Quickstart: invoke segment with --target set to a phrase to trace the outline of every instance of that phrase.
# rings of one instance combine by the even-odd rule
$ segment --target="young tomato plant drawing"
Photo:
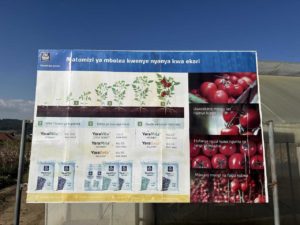
[[[105,105],[105,100],[106,100],[108,96],[108,92],[111,87],[112,86],[110,86],[106,83],[100,83],[95,90],[97,96],[98,96],[97,100],[102,106]]]
[[[135,97],[134,100],[138,102],[140,106],[141,107],[146,104],[146,98],[148,97],[149,89],[150,86],[152,82],[153,84],[153,80],[149,80],[147,76],[138,76],[140,77],[136,77],[136,78],[133,82],[132,87],[134,91],[135,95],[133,96]]]
[[[112,90],[114,98],[114,101],[119,105],[117,106],[121,106],[123,103],[123,101],[125,97],[126,91],[129,85],[130,84],[128,84],[123,80],[115,82],[112,86]]]
[[[179,85],[180,83],[181,82],[176,82],[173,77],[168,77],[160,75],[162,74],[157,74],[157,79],[156,83],[157,87],[157,91],[158,97],[161,103],[161,107],[162,106],[166,107],[171,104],[171,100],[173,96],[175,93],[175,86]]]
[[[91,101],[91,92],[89,91],[85,92],[84,92],[77,98],[74,97],[72,92],[69,93],[66,98],[66,101],[68,104],[79,105],[79,103],[83,104],[87,104],[88,101]]]
[[[91,95],[90,97],[91,93],[90,91],[86,91],[88,92],[83,92],[79,97],[78,99],[80,100],[82,104],[87,104],[88,101],[91,101]]]
[[[68,103],[72,103],[70,102],[74,101],[74,99],[72,95],[73,95],[71,91],[67,96],[66,98],[66,102]]]

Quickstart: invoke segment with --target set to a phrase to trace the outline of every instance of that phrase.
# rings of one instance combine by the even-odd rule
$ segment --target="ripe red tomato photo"
[[[245,80],[248,85],[248,86],[252,84],[250,83],[254,83],[253,82],[248,76],[245,76],[240,79]]]
[[[241,85],[245,91],[249,86],[249,85],[244,79],[240,78],[239,80],[238,78],[237,84]]]
[[[239,120],[242,127],[249,129],[257,128],[258,127],[260,123],[260,119],[259,112],[257,110],[250,108],[246,110],[244,114],[241,115]]]
[[[222,144],[219,149],[220,153],[225,154],[223,155],[229,156],[235,153],[237,149],[236,144],[226,143],[228,144]]]
[[[218,89],[221,90],[225,91],[229,97],[230,96],[233,94],[234,90],[234,85],[229,81],[224,82],[226,83],[222,83],[218,85]]]
[[[222,84],[226,83],[226,79],[224,78],[217,78],[214,82],[217,86],[217,87]]]
[[[229,97],[227,103],[230,104],[235,103],[236,99],[232,97]]]
[[[228,102],[228,95],[225,91],[221,90],[217,90],[216,93],[215,91],[211,97],[208,97],[212,103],[222,104],[223,102],[223,104]]]
[[[252,74],[248,77],[254,82],[256,79],[257,81],[257,77],[256,73],[250,73]]]
[[[250,160],[250,168],[256,170],[262,170],[264,169],[264,165],[263,156],[261,155],[254,155],[256,156],[252,156]]]
[[[259,154],[263,155],[263,147],[262,142],[259,142],[257,145],[257,149]]]
[[[217,145],[213,144],[205,144],[203,147],[203,154],[209,157],[213,156],[213,155],[217,154],[218,150],[219,147]]]
[[[236,84],[238,80],[238,77],[233,75],[232,74],[229,78],[230,81],[234,84]]]
[[[238,179],[236,178],[235,178],[230,182],[231,192],[235,193],[236,192],[240,189],[240,183]]]
[[[240,153],[235,153],[231,155],[228,162],[230,170],[231,169],[244,169],[245,167],[245,157]]]
[[[196,168],[209,169],[211,168],[211,162],[209,158],[205,156],[200,155],[196,157],[192,160],[192,168]]]
[[[238,124],[239,122],[239,115],[237,111],[232,110],[228,109],[228,110],[226,108],[223,112],[223,115],[222,113],[224,121],[228,123],[231,122],[233,124]]]
[[[190,157],[193,158],[197,156],[200,152],[201,149],[200,146],[194,143],[190,143]]]
[[[244,193],[245,192],[247,191],[249,186],[248,183],[249,182],[244,182],[240,184],[241,189]]]
[[[265,203],[266,201],[266,199],[264,195],[259,194],[254,200],[254,203]]]
[[[239,127],[235,125],[225,128],[224,127],[221,131],[221,135],[239,135]]]
[[[214,95],[214,94],[217,90],[217,85],[216,87],[215,83],[209,82],[203,82],[200,87],[200,92],[203,97],[207,97],[209,99],[210,97]]]
[[[215,169],[226,169],[228,164],[227,161],[227,159],[225,155],[221,154],[217,154],[213,156],[211,160],[212,167]]]
[[[231,96],[235,97],[239,97],[243,92],[244,90],[242,85],[238,84],[234,84],[233,87],[233,89],[231,93]]]
[[[250,141],[245,142],[240,145],[240,152],[243,154],[247,156],[251,156],[255,155],[256,151],[257,151],[257,147],[255,142],[248,140]]]

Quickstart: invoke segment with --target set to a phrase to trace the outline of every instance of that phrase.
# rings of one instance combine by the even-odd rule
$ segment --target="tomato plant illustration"
[[[175,92],[175,86],[179,85],[180,83],[181,82],[176,82],[173,77],[168,77],[160,75],[162,74],[157,74],[157,77],[158,81],[156,81],[157,89],[157,94],[162,106],[166,107],[171,104],[171,98],[174,96]]]
[[[74,100],[72,92],[71,92],[67,95],[66,99],[67,103],[69,103],[73,101]]]
[[[91,101],[91,92],[89,91],[85,91],[87,92],[84,92],[77,98],[74,97],[72,92],[69,93],[66,98],[66,102],[70,104],[79,105],[79,101],[82,104],[87,104],[87,102]]]
[[[88,92],[83,92],[79,97],[78,99],[82,102],[80,103],[88,103],[86,102],[91,101],[91,95],[90,97],[91,93],[90,91],[86,91]]]
[[[112,86],[112,90],[114,97],[114,99],[113,100],[119,105],[117,106],[121,106],[123,103],[123,101],[125,97],[127,88],[128,88],[129,84],[128,84],[123,80],[115,82]]]
[[[147,103],[145,101],[148,96],[150,86],[153,81],[154,80],[149,80],[147,76],[138,76],[140,77],[136,77],[136,78],[133,82],[132,87],[134,91],[135,95],[133,96],[135,97],[134,100],[138,102],[141,107]]]
[[[96,94],[98,98],[97,99],[98,103],[99,101],[101,105],[105,105],[105,100],[106,100],[108,96],[108,92],[111,87],[112,86],[110,86],[106,83],[100,83],[95,90]]]

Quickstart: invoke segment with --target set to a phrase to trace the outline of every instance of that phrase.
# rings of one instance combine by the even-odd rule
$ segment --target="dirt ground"
[[[22,193],[21,213],[20,218],[20,225],[44,225],[44,209],[45,205],[43,204],[26,204],[26,187],[25,187]],[[0,190],[0,225],[13,225],[13,220],[15,204],[15,199],[16,185],[9,187]]]

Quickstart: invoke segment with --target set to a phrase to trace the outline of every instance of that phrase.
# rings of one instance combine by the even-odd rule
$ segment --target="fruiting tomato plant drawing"
[[[171,100],[172,98],[175,94],[175,86],[179,85],[180,83],[181,82],[176,82],[173,77],[168,77],[160,75],[162,74],[157,74],[157,80],[156,82],[158,99],[160,100],[161,106],[165,107],[165,113],[166,111],[166,107],[167,107],[171,104]]]
[[[153,83],[153,80],[151,80],[146,76],[138,76],[140,77],[136,77],[136,78],[133,82],[132,86],[134,93],[134,99],[140,106],[140,110],[142,109],[142,105],[143,107],[146,103],[146,100],[149,94],[150,90],[149,88],[150,88],[151,83]]]
[[[119,106],[123,105],[123,101],[126,95],[126,93],[127,89],[130,85],[123,80],[119,80],[121,81],[116,81],[112,86],[111,88],[113,93],[113,99],[117,104]]]
[[[96,87],[95,91],[97,96],[97,100],[102,106],[105,105],[105,102],[108,96],[108,92],[111,87],[112,86],[110,86],[106,83],[103,82],[101,83]]]

